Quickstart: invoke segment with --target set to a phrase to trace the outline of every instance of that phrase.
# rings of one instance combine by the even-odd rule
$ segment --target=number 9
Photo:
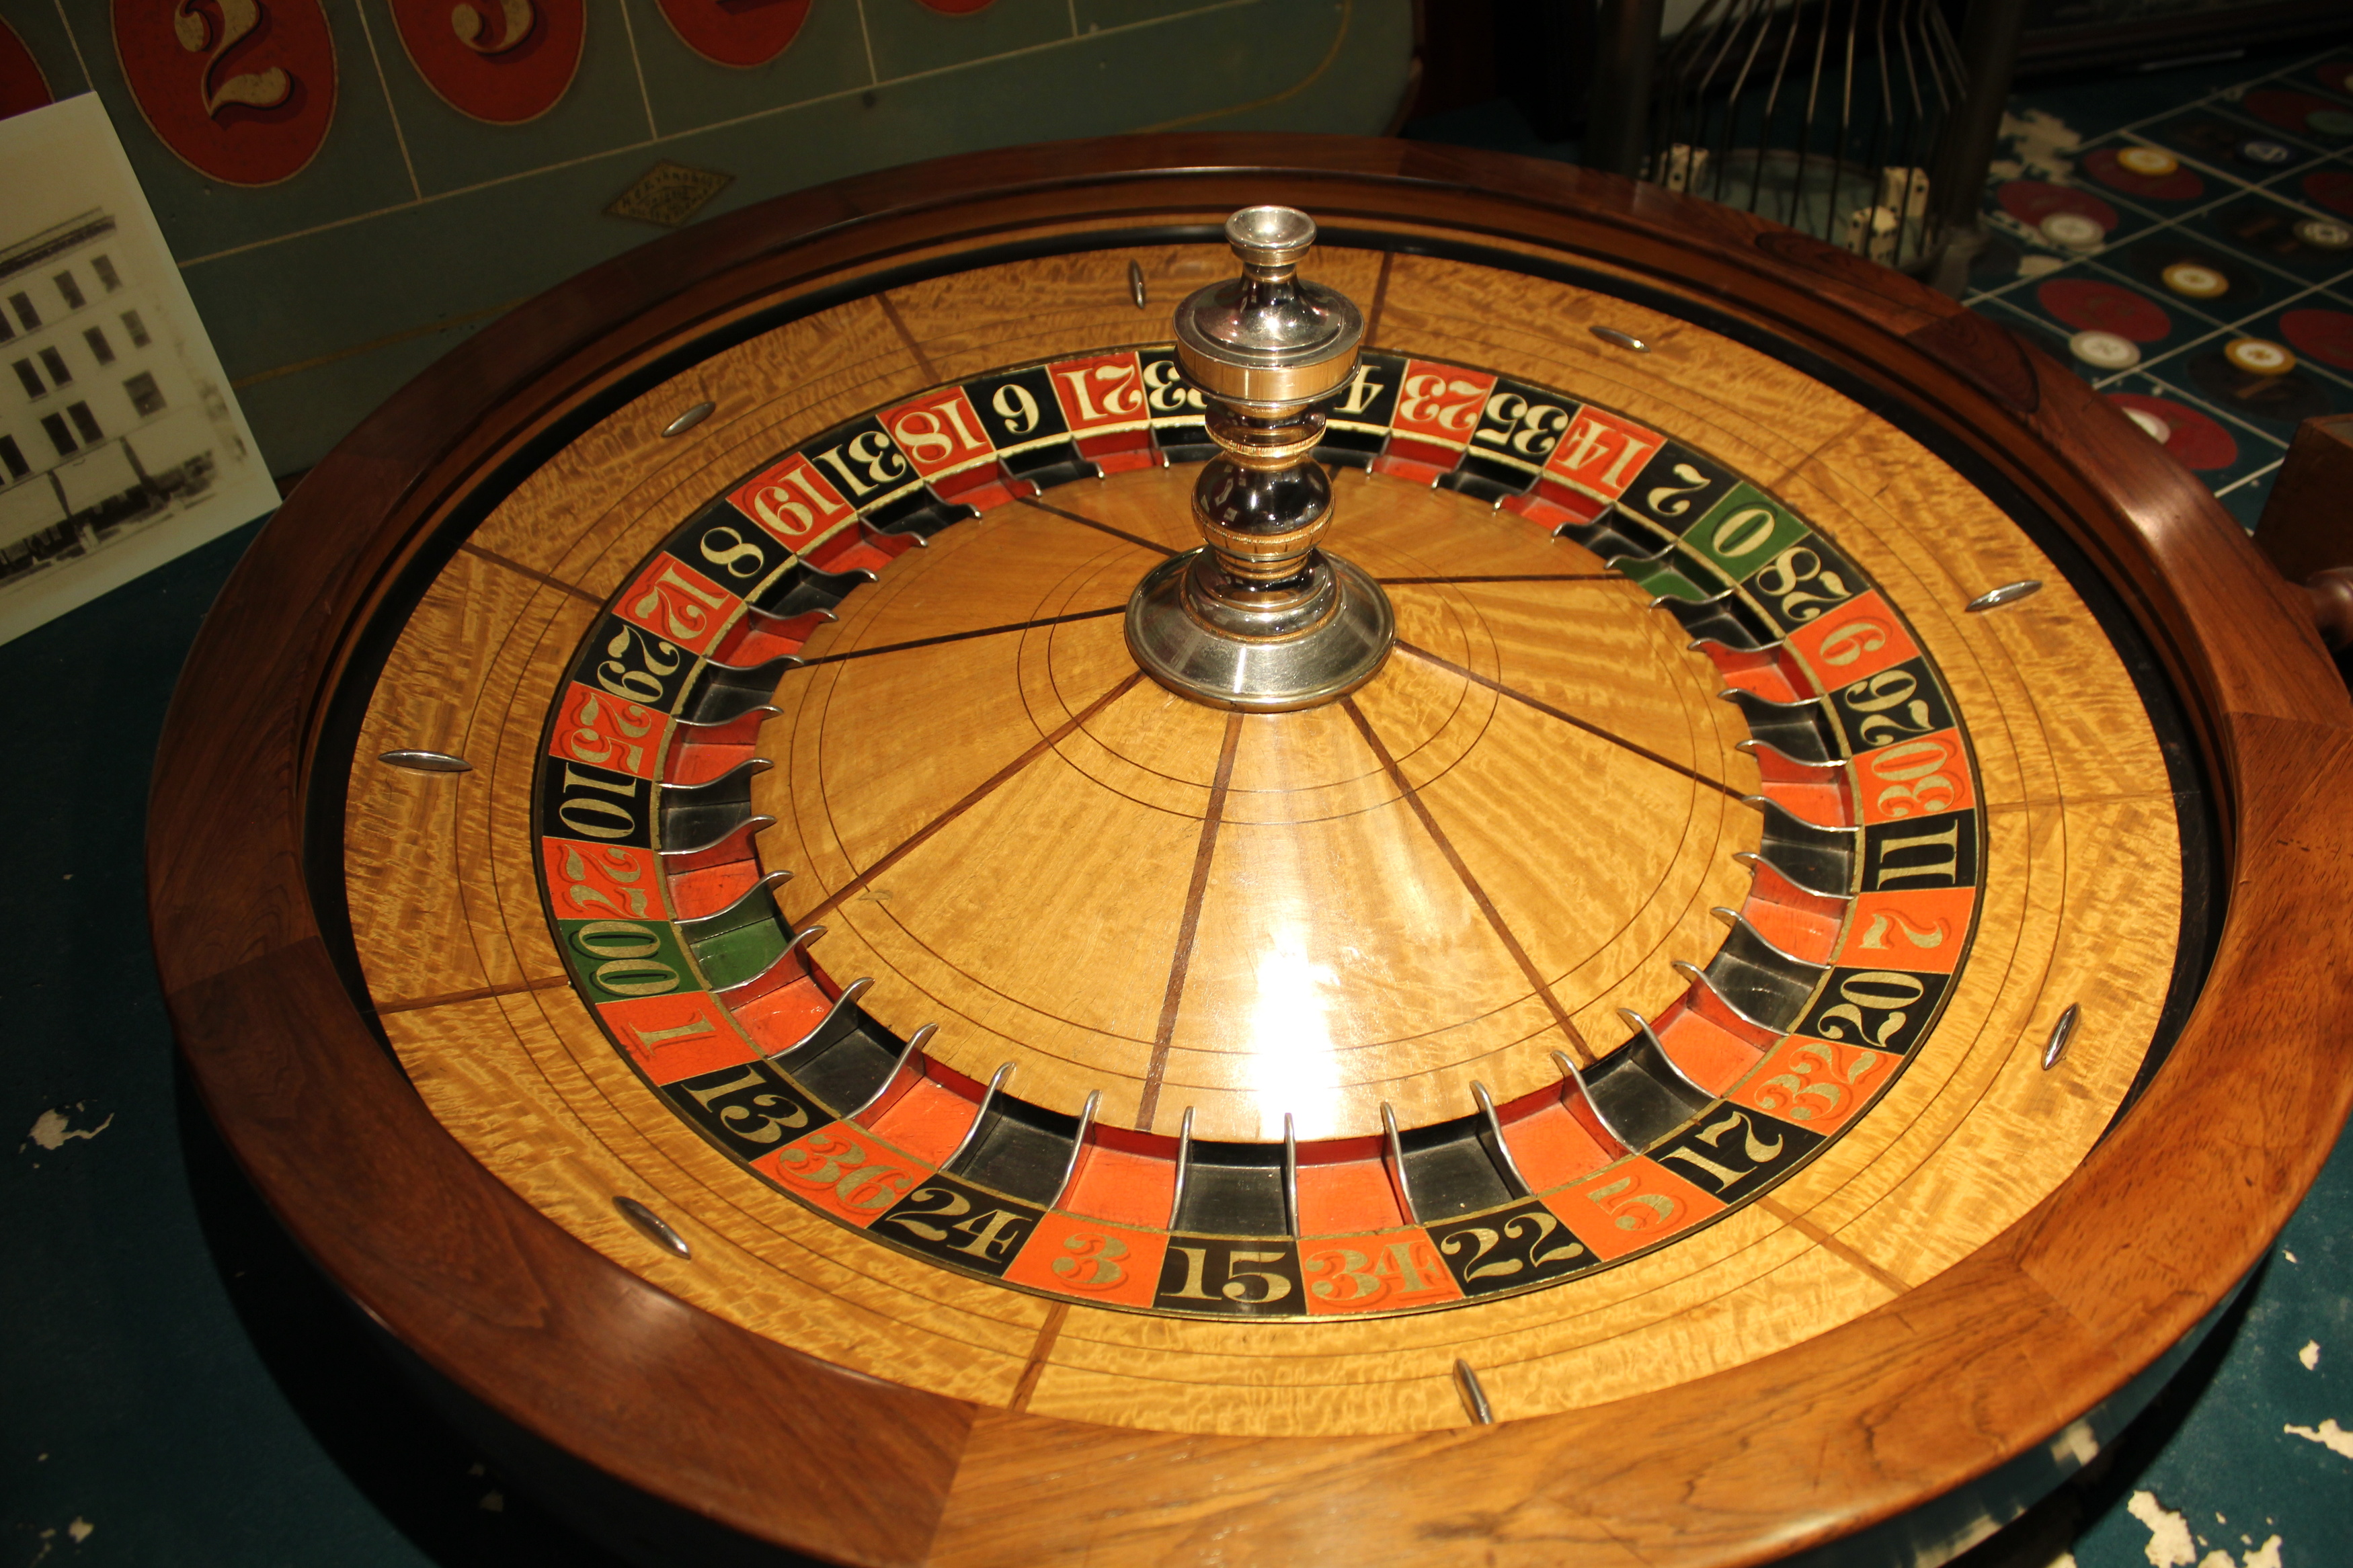
[[[998,388],[991,399],[991,408],[1008,422],[1008,434],[1017,436],[1027,435],[1039,427],[1040,421],[1039,405],[1028,390],[1018,384],[1009,383]]]

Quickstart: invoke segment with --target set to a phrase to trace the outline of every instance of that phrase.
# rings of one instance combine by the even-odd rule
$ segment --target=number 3
[[[1128,1256],[1125,1243],[1115,1237],[1074,1233],[1066,1237],[1061,1246],[1073,1256],[1054,1258],[1051,1270],[1072,1289],[1092,1290],[1112,1288],[1126,1280],[1126,1269],[1114,1260]]]

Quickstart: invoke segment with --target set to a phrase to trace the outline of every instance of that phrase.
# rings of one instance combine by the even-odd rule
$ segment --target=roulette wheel
[[[789,196],[655,243],[525,305],[411,384],[307,476],[224,592],[174,699],[151,808],[151,910],[167,998],[206,1104],[288,1228],[379,1328],[512,1437],[749,1537],[842,1562],[1756,1562],[1809,1551],[1934,1562],[1987,1533],[2110,1441],[2228,1300],[2316,1171],[2348,1104],[2329,1029],[2346,1003],[2353,717],[2305,605],[2189,476],[2067,371],[1901,277],[1756,218],[1577,170],[1380,141],[1171,136],[974,155]]]

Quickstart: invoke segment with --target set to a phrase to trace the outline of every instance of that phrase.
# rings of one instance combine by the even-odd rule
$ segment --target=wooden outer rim
[[[2353,999],[2353,940],[2332,915],[2353,900],[2353,803],[2320,784],[2353,764],[2353,713],[2303,605],[2203,488],[2064,369],[1937,294],[1757,218],[1588,171],[1465,151],[1349,138],[1170,135],[974,154],[807,191],[694,227],[584,274],[482,331],[395,396],[311,472],[230,579],[190,655],[160,746],[150,816],[150,921],[169,1009],[201,1090],[238,1159],[300,1242],[371,1315],[479,1400],[604,1470],[751,1534],[853,1563],[1199,1559],[1246,1538],[1258,1560],[1306,1560],[1341,1542],[1360,1561],[1750,1563],[1847,1533],[1978,1477],[2057,1431],[2169,1348],[2256,1260],[2319,1170],[2353,1092],[2329,1035]],[[849,1374],[687,1307],[571,1238],[477,1164],[427,1113],[340,984],[304,885],[304,821],[328,705],[367,617],[466,492],[579,403],[733,313],[934,247],[986,244],[1049,224],[1162,222],[1273,199],[1303,206],[1334,228],[1455,233],[1649,275],[1657,288],[1801,345],[1942,424],[2055,516],[2124,594],[2186,698],[2217,782],[2231,852],[2229,911],[2203,1000],[2138,1108],[2055,1193],[1995,1240],[1918,1289],[1807,1343],[1635,1402],[1451,1433],[1330,1439],[1211,1438],[1096,1427],[978,1407]],[[821,1463],[822,1485],[779,1485]]]

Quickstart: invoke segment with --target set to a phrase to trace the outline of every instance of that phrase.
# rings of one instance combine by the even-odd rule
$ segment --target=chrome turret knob
[[[1180,366],[1208,401],[1207,430],[1223,450],[1203,468],[1191,505],[1206,547],[1178,555],[1146,575],[1130,600],[1125,625],[1128,646],[1141,667],[1163,685],[1194,700],[1226,708],[1270,712],[1314,706],[1353,691],[1377,672],[1394,641],[1394,615],[1383,591],[1366,574],[1317,548],[1334,510],[1329,476],[1311,459],[1325,420],[1314,405],[1345,385],[1354,370],[1364,327],[1361,312],[1344,295],[1295,276],[1316,235],[1313,220],[1293,208],[1260,205],[1235,213],[1225,226],[1243,275],[1198,290],[1177,306],[1175,328]]]

